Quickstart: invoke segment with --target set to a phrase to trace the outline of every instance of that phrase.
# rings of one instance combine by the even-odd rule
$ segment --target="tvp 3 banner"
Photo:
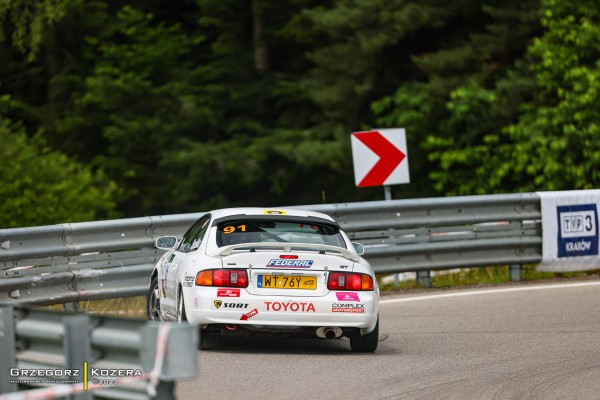
[[[542,262],[537,267],[537,271],[558,272],[579,271],[600,269],[598,218],[598,211],[600,203],[600,190],[582,190],[578,191],[537,192],[541,199],[543,254]]]

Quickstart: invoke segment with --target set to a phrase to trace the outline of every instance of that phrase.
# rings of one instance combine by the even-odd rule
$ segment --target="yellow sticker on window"
[[[266,214],[273,215],[285,215],[286,213],[285,211],[277,210],[264,210],[265,215]]]
[[[223,228],[223,232],[226,234],[230,234],[238,230],[242,232],[245,232],[246,230],[246,226],[247,225],[243,224],[236,227],[234,226],[227,226]]]

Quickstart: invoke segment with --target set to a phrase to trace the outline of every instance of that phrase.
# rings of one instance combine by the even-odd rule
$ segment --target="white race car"
[[[166,236],[156,239],[156,247],[167,251],[157,264],[152,274],[147,300],[148,318],[155,320],[169,320],[186,321],[199,326],[200,342],[205,334],[251,334],[256,332],[272,334],[285,334],[333,339],[343,337],[349,337],[351,349],[357,352],[374,352],[378,344],[379,320],[379,290],[374,273],[369,263],[359,255],[363,253],[362,245],[352,242],[332,218],[322,213],[291,209],[230,208],[205,213],[181,238]]]

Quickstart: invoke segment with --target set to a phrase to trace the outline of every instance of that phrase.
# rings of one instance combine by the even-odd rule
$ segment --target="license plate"
[[[295,276],[273,275],[258,275],[258,280],[257,284],[258,288],[288,289],[296,289],[315,290],[317,286],[317,278],[314,276]]]

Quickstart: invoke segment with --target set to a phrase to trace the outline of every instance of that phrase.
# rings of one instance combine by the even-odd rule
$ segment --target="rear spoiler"
[[[252,249],[256,248],[281,249],[285,252],[289,253],[294,248],[316,250],[325,252],[326,251],[341,253],[344,258],[354,261],[359,261],[359,256],[355,253],[347,249],[335,246],[320,244],[298,243],[292,243],[288,242],[284,243],[276,242],[258,242],[254,243],[243,243],[226,246],[218,249],[214,254],[218,256],[226,256],[231,254],[235,250],[244,248],[248,248]]]

